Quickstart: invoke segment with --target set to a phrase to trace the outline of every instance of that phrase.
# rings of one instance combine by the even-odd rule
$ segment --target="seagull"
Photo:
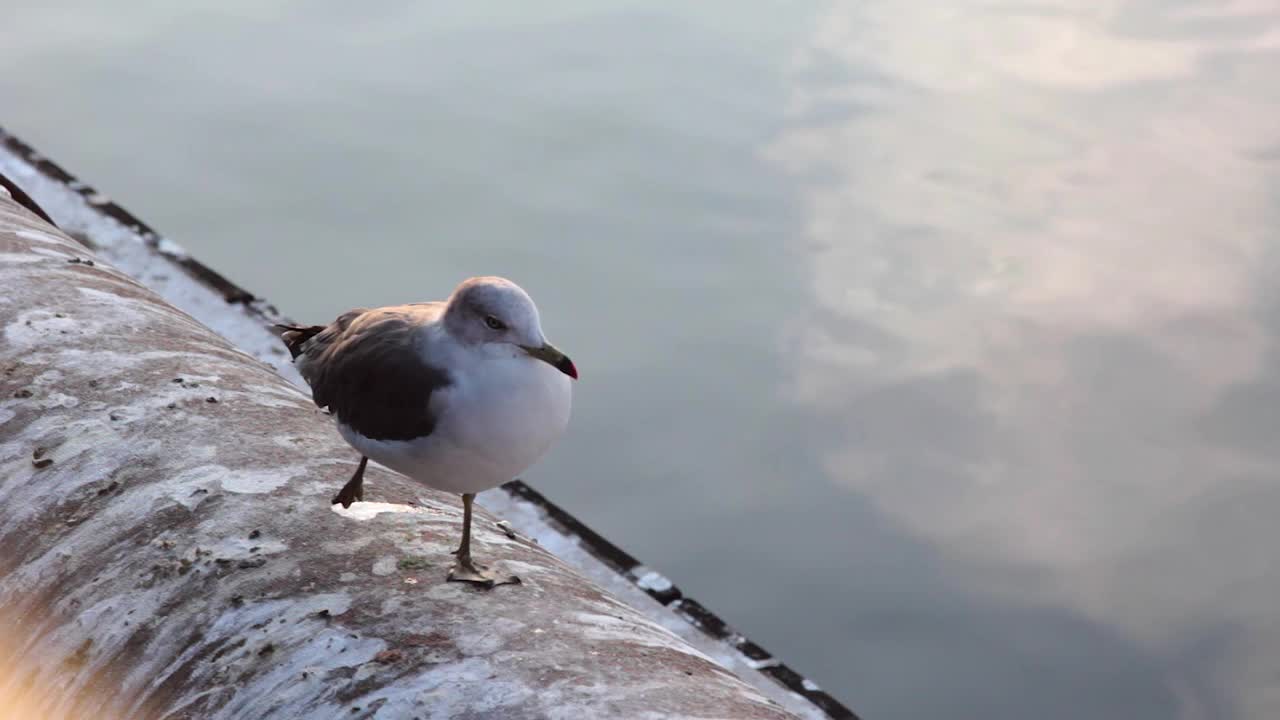
[[[542,456],[567,427],[571,406],[571,381],[579,376],[573,361],[545,339],[536,305],[528,293],[511,281],[500,277],[474,277],[461,282],[447,300],[348,311],[326,326],[279,325],[275,326],[319,407],[329,409],[344,440],[362,455],[353,476],[331,501],[346,508],[363,498],[363,475],[369,458],[429,487],[461,495],[464,511],[461,543],[448,579],[490,587],[520,581],[515,575],[500,575],[473,561],[470,549],[472,505],[476,493],[510,481]]]

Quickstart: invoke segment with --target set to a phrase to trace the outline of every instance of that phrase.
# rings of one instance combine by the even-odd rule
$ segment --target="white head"
[[[515,346],[534,358],[547,362],[571,377],[577,379],[577,370],[570,359],[547,342],[540,325],[540,316],[532,298],[516,284],[503,278],[490,276],[470,278],[461,283],[449,297],[444,315],[444,324],[453,337],[467,344],[482,344],[501,343]]]

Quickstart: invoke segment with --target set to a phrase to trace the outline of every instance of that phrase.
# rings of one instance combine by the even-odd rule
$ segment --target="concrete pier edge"
[[[529,510],[533,510],[538,522],[555,531],[637,593],[642,594],[686,624],[688,629],[723,647],[725,651],[712,653],[714,658],[791,711],[805,717],[846,720],[858,717],[838,700],[741,633],[668,580],[596,532],[523,481],[515,480],[502,487],[506,502],[482,496],[480,500],[499,515],[513,520],[516,527],[562,556],[573,555],[564,544],[546,536],[546,528],[529,527]],[[136,236],[154,254],[181,268],[193,281],[215,293],[231,309],[237,308],[264,329],[275,323],[290,320],[271,303],[238,285],[182,249],[110,198],[79,179],[26,143],[0,126],[0,147],[45,181],[79,197],[91,211],[118,224]],[[295,385],[300,381],[284,358],[273,352],[264,358],[261,347],[243,348],[273,366]],[[585,568],[571,556],[565,560],[585,571],[594,580],[601,583],[600,568]],[[90,233],[73,229],[67,232],[93,248],[95,241]],[[673,626],[669,619],[654,618],[689,641],[691,634]],[[26,188],[39,203],[47,202],[40,191]],[[45,208],[59,222],[56,200]],[[771,689],[752,677],[757,674],[777,689]],[[609,582],[605,588],[618,593],[618,582]],[[634,604],[634,595],[619,594]],[[524,523],[515,523],[513,516],[523,516]],[[6,167],[0,152],[0,172]],[[704,643],[694,643],[706,652]],[[23,177],[14,178],[21,186]]]

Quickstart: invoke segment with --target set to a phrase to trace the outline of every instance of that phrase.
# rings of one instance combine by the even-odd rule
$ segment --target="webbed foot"
[[[448,574],[448,582],[467,582],[487,589],[506,584],[521,584],[520,577],[510,574],[498,573],[482,565],[471,562],[456,562]]]

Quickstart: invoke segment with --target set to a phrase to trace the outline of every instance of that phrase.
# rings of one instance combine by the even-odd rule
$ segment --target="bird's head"
[[[449,297],[443,320],[450,333],[460,341],[475,345],[500,343],[514,346],[533,358],[546,362],[575,380],[579,376],[575,366],[570,359],[546,340],[540,324],[540,318],[536,305],[526,291],[507,279],[489,276],[471,278],[461,283]]]

